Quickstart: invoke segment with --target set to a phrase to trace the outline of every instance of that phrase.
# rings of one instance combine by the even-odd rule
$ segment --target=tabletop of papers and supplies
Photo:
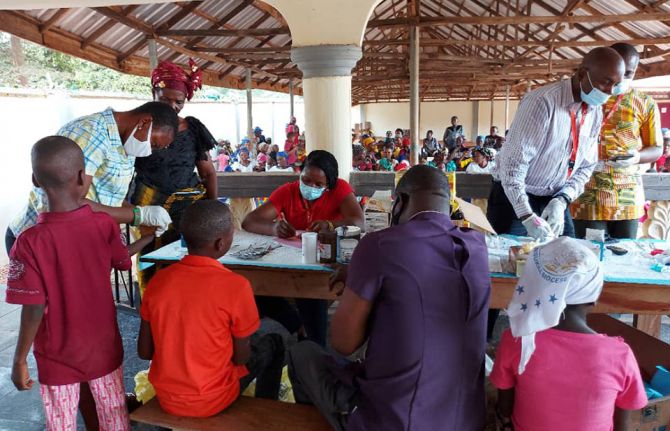
[[[602,247],[596,243],[591,243],[595,254],[601,253],[605,275],[605,281],[614,282],[644,284],[670,285],[670,266],[664,264],[670,261],[670,256],[659,252],[670,248],[666,241],[640,240],[621,240],[615,243],[606,243]],[[281,239],[239,230],[235,232],[233,244],[229,252],[220,259],[221,264],[238,267],[256,267],[289,270],[332,271],[327,265],[317,263],[311,264],[302,263],[301,238]],[[511,247],[518,247],[531,242],[530,238],[517,237],[505,235],[498,236],[487,234],[487,243],[489,251],[489,270],[492,277],[509,278],[517,277],[515,257],[510,251]],[[176,241],[142,257],[142,261],[150,262],[169,263],[179,261],[188,251],[182,246],[181,241]],[[626,250],[626,254],[618,256],[606,247],[612,245]],[[530,250],[532,245],[525,247]]]

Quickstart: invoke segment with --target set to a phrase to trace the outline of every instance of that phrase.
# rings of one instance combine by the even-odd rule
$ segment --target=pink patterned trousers
[[[123,382],[123,370],[121,367],[109,374],[97,379],[88,382],[94,399],[101,431],[130,431],[130,424],[125,399],[125,392]],[[45,409],[46,423],[46,431],[76,431],[77,413],[79,401],[80,383],[55,386],[40,385],[40,390]]]

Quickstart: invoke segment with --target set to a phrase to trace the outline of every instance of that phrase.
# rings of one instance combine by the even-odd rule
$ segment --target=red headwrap
[[[202,88],[202,72],[193,60],[189,58],[189,65],[191,73],[187,74],[182,68],[168,61],[161,61],[152,72],[151,81],[153,88],[168,88],[183,92],[186,96],[187,100],[191,100],[195,90]]]

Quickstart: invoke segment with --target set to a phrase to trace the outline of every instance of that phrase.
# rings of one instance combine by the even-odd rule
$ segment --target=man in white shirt
[[[572,78],[547,85],[529,93],[522,100],[512,125],[506,142],[496,159],[496,165],[493,170],[494,182],[489,199],[487,215],[496,232],[531,236],[539,240],[562,235],[574,237],[574,228],[568,207],[582,192],[595,167],[597,160],[597,142],[602,120],[602,104],[608,100],[617,84],[622,81],[625,70],[624,60],[613,48],[600,47],[593,50],[585,56],[579,68]]]

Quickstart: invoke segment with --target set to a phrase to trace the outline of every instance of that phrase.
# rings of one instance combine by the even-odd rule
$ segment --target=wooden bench
[[[332,429],[314,406],[310,406],[242,396],[226,410],[218,415],[207,418],[193,418],[173,416],[164,412],[155,398],[145,405],[131,413],[130,417],[133,421],[170,428],[174,430],[223,431],[326,431]]]

